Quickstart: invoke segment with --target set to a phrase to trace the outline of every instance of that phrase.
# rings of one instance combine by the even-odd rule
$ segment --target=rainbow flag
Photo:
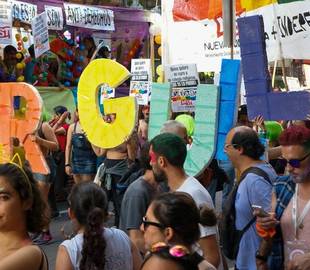
[[[241,6],[247,11],[253,10],[270,4],[277,3],[277,0],[241,0]]]

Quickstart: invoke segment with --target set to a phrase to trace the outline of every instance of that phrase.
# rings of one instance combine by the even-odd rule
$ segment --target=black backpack
[[[238,188],[238,187],[241,182],[246,176],[248,173],[252,173],[262,177],[269,183],[272,184],[267,173],[263,170],[257,167],[250,167],[242,173],[239,183],[235,183],[231,191],[228,196],[224,206],[223,205],[223,209],[222,218],[220,223],[221,239],[221,243],[223,252],[226,257],[232,260],[235,260],[237,256],[241,239],[243,235],[250,227],[256,220],[256,217],[253,217],[244,228],[240,231],[236,229],[235,224],[236,217],[235,204],[235,200]]]

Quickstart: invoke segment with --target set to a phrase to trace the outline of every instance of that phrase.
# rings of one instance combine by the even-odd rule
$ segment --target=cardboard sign
[[[132,59],[131,65],[131,69],[132,77],[130,85],[130,96],[135,96],[139,105],[147,105],[149,100],[149,96],[151,91],[152,81],[151,83],[152,78],[151,67],[150,59]]]
[[[97,30],[102,30],[113,31],[115,30],[114,21],[114,13],[112,10],[83,5],[73,4],[64,3],[65,14],[66,18],[66,24],[72,26],[92,29]]]
[[[12,1],[12,13],[13,19],[15,19],[25,23],[31,24],[33,19],[37,14],[37,6],[29,3],[17,1]]]
[[[23,145],[26,153],[26,158],[29,162],[33,172],[44,174],[49,174],[50,171],[39,145],[31,140],[29,134],[33,134],[36,130],[38,128],[41,116],[43,102],[36,88],[31,85],[24,83],[0,83],[0,128],[1,134],[0,139],[0,143],[3,152],[11,157],[11,154],[13,150],[13,146],[11,143],[11,138],[18,138]],[[25,108],[25,116],[22,120],[15,116],[13,102],[14,97],[22,97],[26,100],[27,104]]]
[[[63,15],[62,8],[58,7],[51,6],[45,5],[45,10],[47,17],[47,23],[48,29],[53,30],[62,30],[63,28]]]
[[[0,44],[12,44],[12,23],[11,4],[8,2],[4,1],[0,1]]]
[[[47,22],[46,12],[44,12],[34,18],[32,22],[32,32],[34,40],[34,44],[35,56],[37,58],[50,49],[49,44],[49,40]]]
[[[167,66],[166,71],[167,80],[171,83],[172,87],[171,106],[172,111],[176,112],[195,111],[195,107],[196,95],[197,87],[199,83],[199,79],[196,64],[182,64],[180,65],[173,65]]]

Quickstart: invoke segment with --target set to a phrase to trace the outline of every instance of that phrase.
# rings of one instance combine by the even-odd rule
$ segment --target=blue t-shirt
[[[251,205],[260,205],[265,211],[269,212],[271,208],[272,186],[269,182],[262,177],[249,172],[240,184],[236,196],[235,204],[236,214],[236,228],[241,231],[249,222],[253,217],[253,211]],[[255,222],[244,234],[240,242],[236,265],[239,270],[256,270],[256,261],[255,254],[259,247],[261,240],[256,231]],[[277,176],[271,165],[267,163],[259,163],[254,166],[263,169],[269,176],[269,180],[273,183]]]

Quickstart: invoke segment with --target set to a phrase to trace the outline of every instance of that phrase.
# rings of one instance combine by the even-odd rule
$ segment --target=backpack
[[[221,237],[221,243],[223,252],[227,258],[232,259],[230,260],[235,260],[237,256],[241,239],[243,235],[251,226],[256,220],[256,217],[253,217],[242,230],[237,230],[235,226],[236,219],[235,202],[237,192],[240,182],[245,178],[248,173],[252,173],[262,177],[269,183],[272,184],[267,173],[263,170],[257,167],[250,167],[242,173],[239,184],[235,183],[231,191],[228,196],[224,206],[223,205],[223,209],[222,218],[220,223]]]

